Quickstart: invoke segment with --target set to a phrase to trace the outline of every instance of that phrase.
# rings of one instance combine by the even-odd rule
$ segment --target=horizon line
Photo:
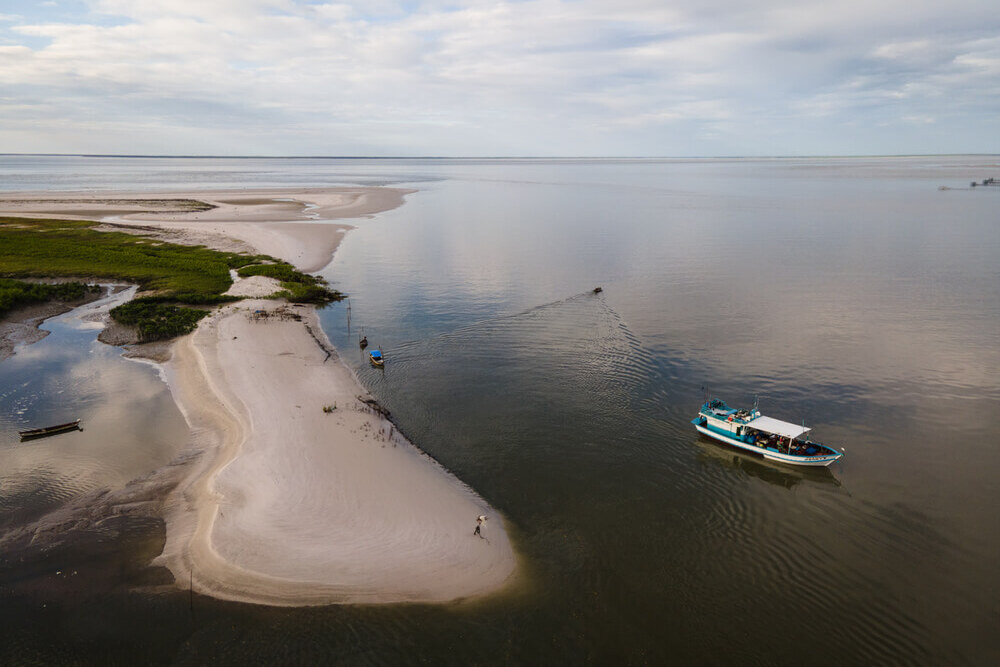
[[[799,154],[777,155],[699,155],[629,156],[625,155],[535,156],[494,156],[424,155],[418,156],[368,155],[268,155],[184,154],[96,153],[0,152],[0,156],[47,157],[190,159],[304,159],[327,160],[681,160],[742,159],[799,159],[887,158],[934,157],[981,157],[1000,156],[1000,153],[987,152],[983,153],[906,153],[884,154]]]

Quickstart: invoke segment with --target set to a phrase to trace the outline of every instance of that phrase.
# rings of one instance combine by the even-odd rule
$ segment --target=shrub
[[[199,320],[208,315],[208,311],[191,308],[145,299],[136,299],[110,310],[111,317],[122,324],[135,326],[143,342],[166,339],[186,334],[194,330]]]
[[[148,238],[121,232],[106,232],[93,229],[97,222],[0,217],[0,275],[12,277],[91,276],[134,283],[144,292],[153,292],[111,310],[112,319],[136,327],[144,341],[159,340],[189,333],[208,312],[184,305],[211,306],[240,299],[222,294],[232,285],[230,270],[237,269],[240,276],[263,275],[281,280],[283,291],[276,295],[300,303],[323,303],[343,299],[343,294],[327,288],[324,279],[297,271],[290,265],[268,256],[215,251],[202,246],[186,246],[164,242],[150,243]],[[52,294],[70,294],[74,288],[65,285],[41,286],[12,280],[0,282],[0,315],[19,304],[53,298],[79,298]]]
[[[77,282],[54,284],[31,283],[9,279],[0,279],[0,317],[16,308],[37,303],[42,303],[53,300],[64,301],[72,301],[84,298],[89,293],[100,289],[96,286]]]
[[[308,303],[321,304],[344,299],[343,293],[328,288],[323,278],[303,273],[296,270],[289,264],[281,262],[276,263],[260,264],[243,267],[237,270],[238,275],[245,277],[261,275],[273,278],[281,281],[283,290],[275,295],[296,303]]]
[[[304,303],[323,304],[342,300],[344,297],[340,292],[329,289],[322,285],[305,285],[298,283],[286,282],[282,284],[283,290],[275,295],[276,296],[285,298],[290,301],[296,303]]]

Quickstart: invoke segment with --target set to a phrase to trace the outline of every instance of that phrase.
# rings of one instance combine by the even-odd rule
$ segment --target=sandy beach
[[[334,188],[190,191],[155,193],[10,193],[0,197],[0,215],[48,218],[102,220],[116,226],[161,234],[164,239],[175,243],[202,244],[222,250],[262,253],[283,259],[305,272],[319,271],[329,263],[344,234],[352,226],[330,222],[334,220],[368,217],[400,206],[413,191],[399,188],[339,187]],[[202,203],[213,208],[195,207],[194,203]]]
[[[226,306],[204,318],[195,332],[176,341],[164,368],[173,396],[191,428],[184,477],[165,499],[166,545],[155,563],[169,568],[178,586],[224,599],[283,606],[347,603],[444,602],[493,592],[512,580],[517,561],[500,516],[481,497],[402,436],[371,399],[324,335],[313,308],[254,298]],[[289,261],[305,272],[325,267],[348,226],[327,221],[370,215],[399,206],[409,191],[384,188],[339,188],[319,190],[108,195],[9,196],[0,201],[0,214],[95,219],[163,234],[173,242],[200,243],[223,249],[251,249]],[[260,298],[275,292],[276,282],[258,278],[236,281],[230,293]],[[211,210],[189,210],[191,198],[214,205]],[[488,517],[479,537],[473,534],[480,515]]]
[[[511,576],[516,562],[500,518],[481,498],[407,441],[365,400],[370,398],[331,350],[311,308],[286,308],[302,319],[251,318],[253,310],[281,307],[263,299],[226,307],[205,320],[195,333],[177,342],[168,370],[169,381],[198,442],[208,452],[169,501],[167,544],[161,560],[182,584],[193,574],[195,590],[221,598],[279,605],[323,604],[340,602],[446,601],[496,590]],[[479,515],[489,516],[482,539],[472,535]]]

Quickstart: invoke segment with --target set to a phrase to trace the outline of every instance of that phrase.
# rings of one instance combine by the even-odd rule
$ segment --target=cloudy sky
[[[143,154],[451,156],[633,156],[814,155],[1000,152],[1000,13],[994,0],[373,0],[331,3],[295,0],[0,0],[0,152]]]

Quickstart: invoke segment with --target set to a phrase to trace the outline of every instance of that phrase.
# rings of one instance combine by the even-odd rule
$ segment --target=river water
[[[402,207],[356,223],[323,275],[351,298],[321,311],[323,326],[364,383],[391,411],[401,430],[503,512],[523,565],[519,585],[491,598],[453,605],[272,609],[198,599],[192,613],[186,594],[113,593],[98,601],[100,622],[79,620],[80,606],[48,597],[43,611],[15,588],[3,617],[16,638],[2,654],[22,662],[32,658],[169,662],[341,662],[351,664],[811,663],[994,664],[1000,659],[1000,522],[997,518],[1000,442],[993,424],[1000,407],[1000,188],[968,188],[968,183],[1000,173],[1000,157],[963,157],[745,160],[349,160],[31,158],[0,158],[0,182],[6,190],[75,190],[384,184],[416,188]],[[740,407],[759,399],[764,414],[814,427],[814,438],[847,450],[843,462],[823,471],[803,471],[765,462],[700,439],[689,422],[707,392]],[[57,374],[39,352],[45,341],[14,356],[20,373]],[[367,367],[356,342],[362,332],[387,355],[385,370]],[[56,649],[40,649],[54,633]]]

